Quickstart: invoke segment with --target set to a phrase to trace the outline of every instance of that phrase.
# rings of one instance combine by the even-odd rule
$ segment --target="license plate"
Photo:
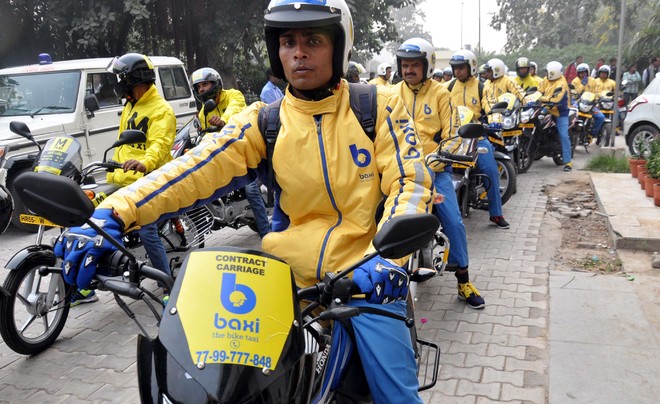
[[[534,128],[534,124],[528,123],[523,123],[518,125],[520,126],[518,127],[525,128]]]
[[[504,137],[508,137],[513,136],[520,135],[522,134],[522,130],[515,130],[511,131],[506,131],[502,132],[502,134]]]
[[[62,227],[43,218],[38,216],[25,214],[21,214],[19,218],[19,220],[21,223],[37,225],[42,225],[54,227]]]
[[[582,117],[589,118],[593,115],[581,112],[578,112],[578,116]]]

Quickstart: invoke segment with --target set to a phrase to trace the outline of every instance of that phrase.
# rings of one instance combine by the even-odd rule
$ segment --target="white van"
[[[114,86],[117,82],[116,75],[105,71],[112,58],[100,58],[51,62],[48,55],[44,54],[40,64],[0,69],[0,185],[6,185],[12,194],[12,180],[21,172],[31,170],[36,156],[36,147],[26,139],[11,132],[8,125],[12,121],[21,121],[27,124],[37,142],[43,144],[56,135],[66,134],[79,138],[83,148],[83,164],[102,159],[104,150],[116,140],[122,108],[122,101],[114,92]],[[150,57],[156,69],[156,85],[159,92],[173,107],[177,120],[177,128],[182,127],[196,112],[196,105],[183,63],[175,57]],[[19,224],[17,218],[25,210],[20,202],[15,200],[13,224],[28,230],[35,226]],[[84,97],[92,94],[96,96],[100,109],[93,112],[85,109]]]

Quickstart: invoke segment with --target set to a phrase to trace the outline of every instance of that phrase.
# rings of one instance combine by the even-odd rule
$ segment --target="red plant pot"
[[[660,183],[657,183],[653,185],[653,198],[655,206],[656,206],[660,207]]]
[[[642,184],[642,189],[644,189],[643,186],[643,176],[648,174],[648,170],[646,169],[645,165],[640,165],[638,168],[638,178],[637,176],[638,182],[641,186]]]
[[[660,183],[660,179],[657,179],[650,176],[648,176],[645,181],[645,193],[647,197],[654,197],[654,185]]]
[[[637,178],[638,176],[638,172],[639,166],[645,163],[645,160],[632,157],[628,159],[630,170],[633,178]]]

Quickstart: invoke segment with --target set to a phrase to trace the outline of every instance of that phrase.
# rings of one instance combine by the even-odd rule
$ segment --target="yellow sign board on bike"
[[[26,224],[41,225],[53,227],[62,227],[46,219],[39,216],[32,215],[26,214],[21,214],[19,217],[19,221]]]
[[[192,253],[188,258],[183,279],[176,302],[176,309],[185,333],[193,363],[212,363],[233,364],[263,368],[274,369],[278,361],[293,324],[294,317],[292,280],[290,267],[282,261],[262,255],[216,249],[203,249]]]

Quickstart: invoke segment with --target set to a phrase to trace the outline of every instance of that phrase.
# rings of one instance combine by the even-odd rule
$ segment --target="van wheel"
[[[30,172],[33,170],[29,168],[25,168],[17,171],[14,175],[12,179],[8,184],[8,189],[13,198],[14,206],[14,210],[12,214],[11,222],[17,229],[31,233],[36,233],[40,227],[38,225],[28,224],[20,222],[20,214],[29,214],[29,212],[15,191],[14,184],[13,185],[14,180],[19,175],[25,172]]]

